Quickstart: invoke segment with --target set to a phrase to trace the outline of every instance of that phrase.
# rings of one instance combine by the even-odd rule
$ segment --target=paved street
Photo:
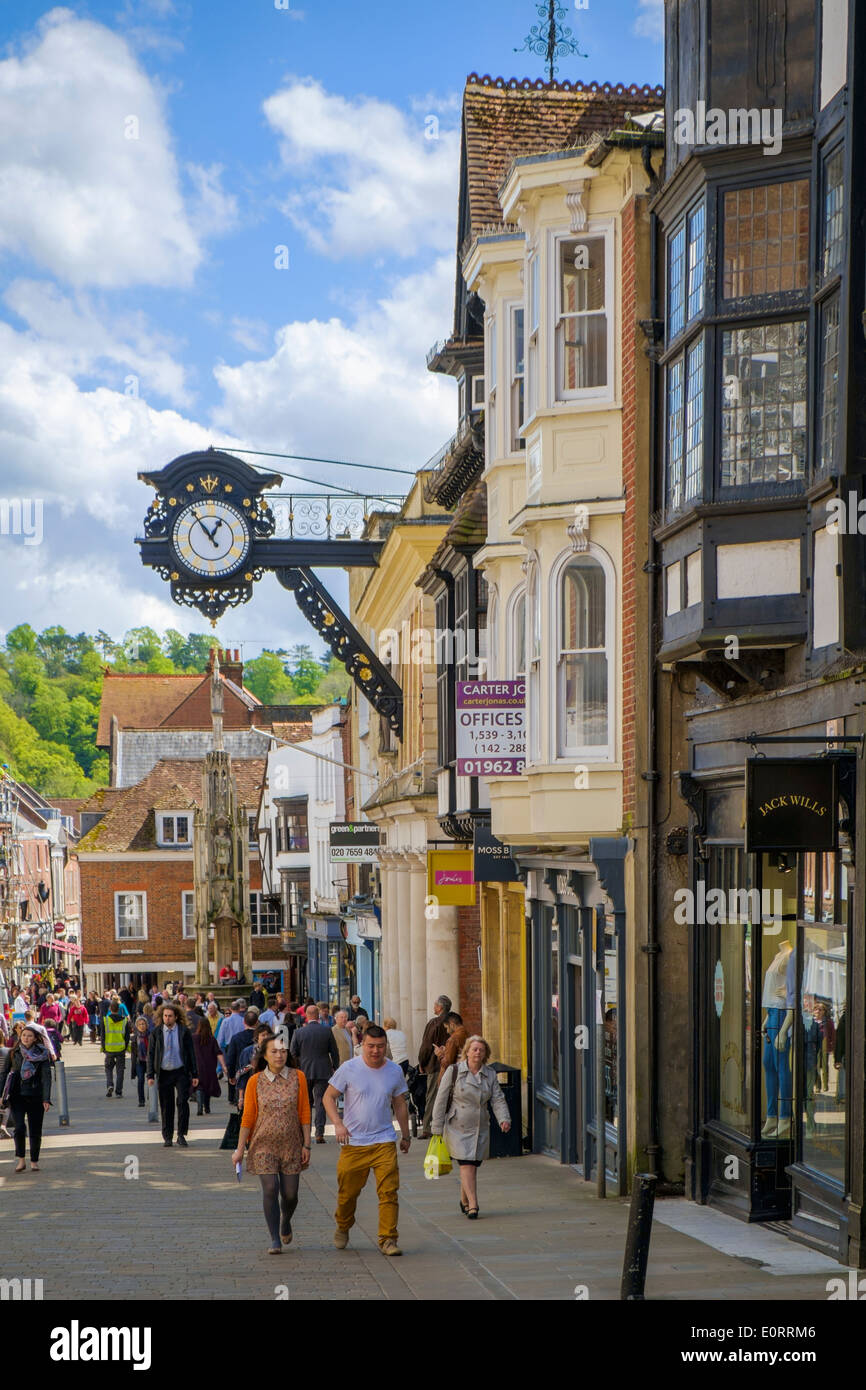
[[[123,1099],[106,1099],[98,1049],[87,1044],[81,1052],[65,1048],[72,1126],[59,1130],[56,1110],[49,1113],[41,1173],[13,1175],[12,1143],[3,1139],[0,1160],[0,1206],[3,1212],[3,1274],[44,1278],[44,1298],[88,1300],[111,1296],[213,1299],[271,1297],[281,1283],[292,1300],[420,1299],[525,1300],[574,1299],[576,1285],[585,1286],[589,1299],[618,1299],[628,1204],[616,1198],[600,1204],[577,1174],[544,1157],[491,1161],[481,1171],[481,1218],[473,1225],[459,1214],[454,1176],[433,1183],[422,1176],[422,1143],[401,1163],[400,1236],[404,1258],[386,1261],[376,1249],[376,1203],[372,1180],[362,1196],[347,1252],[332,1248],[336,1143],[313,1147],[313,1170],[302,1181],[293,1245],[279,1258],[269,1256],[257,1182],[249,1176],[238,1186],[227,1153],[218,1149],[227,1116],[226,1100],[217,1101],[211,1120],[193,1118],[189,1150],[163,1149],[158,1125],[148,1124],[128,1081]],[[782,1238],[678,1200],[657,1202],[646,1297],[660,1299],[826,1299],[826,1279],[843,1272],[839,1266]],[[153,1267],[162,1237],[171,1256]],[[132,1159],[138,1160],[138,1177],[124,1177]],[[698,1229],[703,1240],[675,1228]],[[50,1260],[37,1254],[50,1248]]]

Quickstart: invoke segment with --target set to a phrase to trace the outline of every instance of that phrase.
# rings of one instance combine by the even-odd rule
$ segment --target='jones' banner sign
[[[753,852],[781,850],[800,851],[834,851],[837,847],[838,810],[837,763],[833,758],[799,758],[775,759],[756,757],[746,759],[746,851]]]

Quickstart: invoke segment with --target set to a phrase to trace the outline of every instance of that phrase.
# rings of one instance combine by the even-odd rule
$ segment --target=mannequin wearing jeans
[[[766,970],[762,1001],[765,1011],[762,1029],[764,1039],[763,1062],[767,1103],[767,1118],[761,1133],[763,1138],[788,1139],[791,1133],[793,1088],[790,1057],[795,975],[795,958],[791,942],[783,941],[776,956]]]

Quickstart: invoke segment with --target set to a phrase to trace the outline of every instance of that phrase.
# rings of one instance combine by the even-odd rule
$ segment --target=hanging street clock
[[[228,609],[250,601],[255,583],[268,571],[274,572],[282,586],[294,594],[298,606],[369,700],[399,736],[402,728],[402,694],[397,683],[328,593],[312,568],[376,566],[383,542],[366,538],[320,536],[310,524],[304,536],[277,537],[275,513],[265,493],[283,480],[281,474],[259,471],[231,454],[211,449],[178,457],[161,470],[139,473],[139,479],[154,488],[156,494],[144,518],[143,535],[137,538],[143,563],[169,582],[173,601],[196,609],[215,623]]]

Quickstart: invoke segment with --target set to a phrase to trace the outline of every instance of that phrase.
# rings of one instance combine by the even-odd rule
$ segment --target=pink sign
[[[434,877],[436,885],[459,884],[466,884],[471,885],[475,882],[472,870],[434,870]]]

